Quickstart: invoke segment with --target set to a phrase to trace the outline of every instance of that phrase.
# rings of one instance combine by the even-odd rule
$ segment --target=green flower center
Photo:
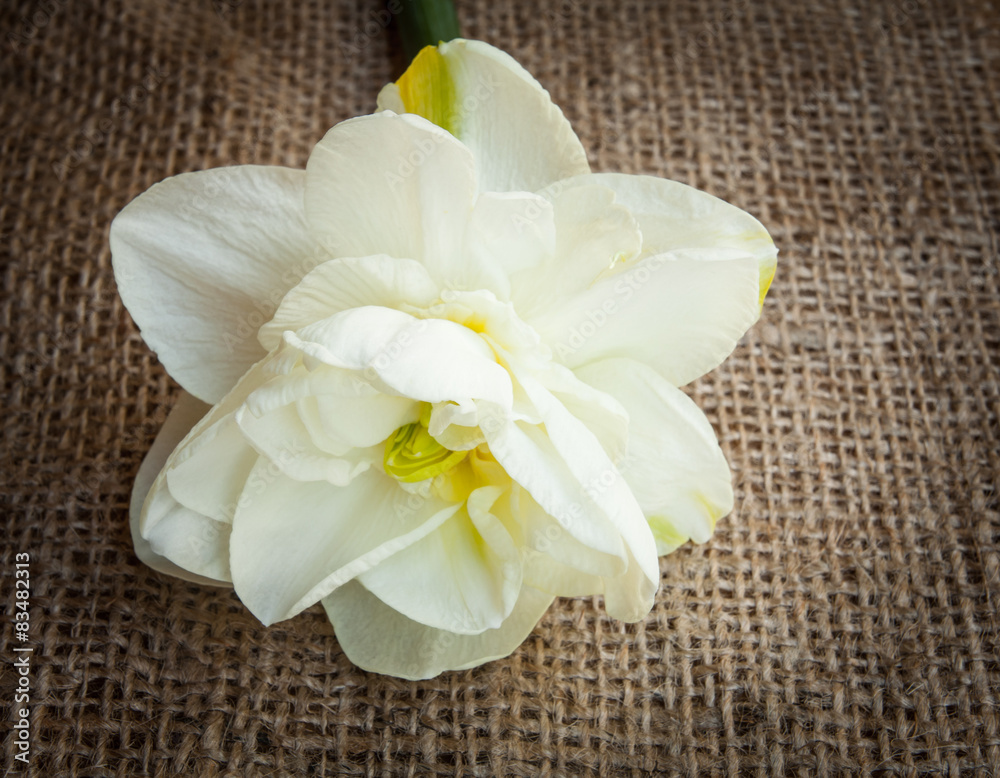
[[[413,483],[428,479],[447,472],[462,462],[468,455],[469,451],[453,451],[446,448],[436,441],[429,433],[423,420],[399,427],[387,440],[384,455],[384,471],[402,483]]]

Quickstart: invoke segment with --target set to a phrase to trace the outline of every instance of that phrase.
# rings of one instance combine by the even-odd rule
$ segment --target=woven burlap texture
[[[200,588],[151,572],[133,555],[126,510],[136,470],[179,392],[143,341],[116,293],[107,240],[109,221],[132,197],[171,174],[236,163],[304,165],[311,147],[332,124],[373,109],[375,94],[404,64],[376,0],[336,3],[39,0],[4,5],[0,231],[3,243],[2,362],[3,638],[1,706],[6,711],[14,695],[14,553],[31,554],[31,762],[18,764],[10,718],[3,714],[4,771],[35,776],[533,775],[918,775],[1000,775],[1000,561],[997,483],[1000,466],[1000,296],[998,292],[999,13],[992,3],[700,0],[599,2],[458,0],[464,32],[507,49],[552,92],[589,150],[593,169],[672,177],[728,199],[761,218],[781,249],[778,274],[760,321],[723,366],[687,389],[713,422],[734,473],[737,506],[706,546],[687,547],[661,561],[662,586],[651,615],[634,626],[609,620],[599,599],[558,600],[519,651],[484,667],[415,683],[360,672],[347,661],[319,607],[266,630],[229,591]]]

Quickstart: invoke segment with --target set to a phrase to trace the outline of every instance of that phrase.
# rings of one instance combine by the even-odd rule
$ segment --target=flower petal
[[[303,442],[302,450],[318,454],[345,455],[352,449],[363,449],[382,443],[399,427],[417,420],[419,416],[419,404],[412,399],[378,392],[363,373],[320,364],[307,367],[299,360],[286,372],[276,376],[260,386],[247,396],[240,423],[253,441],[255,433],[249,428],[257,424],[247,417],[263,420],[274,414],[289,413],[291,407],[299,418],[289,420],[289,430],[299,430],[299,437]],[[296,349],[285,343],[273,362],[290,360]],[[279,437],[289,437],[281,431],[280,422],[268,422],[260,430],[270,426]],[[269,445],[262,439],[256,442],[261,446]],[[378,379],[373,369],[371,378]]]
[[[398,309],[401,305],[428,306],[436,301],[440,289],[432,281],[423,265],[415,260],[400,259],[382,255],[332,260],[316,267],[285,295],[272,319],[260,328],[258,335],[261,344],[268,352],[280,345],[283,332],[293,331],[342,311],[362,306],[378,306]]]
[[[265,352],[255,338],[258,327],[270,318],[284,294],[328,254],[310,237],[304,220],[303,197],[306,176],[302,171],[279,167],[239,166],[178,175],[155,185],[127,205],[112,223],[110,239],[115,275],[121,297],[148,343],[172,377],[193,395],[210,404],[218,401]]]
[[[154,550],[149,541],[141,535],[139,527],[142,508],[153,484],[170,454],[191,429],[208,411],[210,407],[185,392],[182,392],[141,465],[135,479],[129,510],[131,534],[136,554],[142,562],[157,571],[192,582],[227,587],[228,582],[211,577],[190,572]],[[219,543],[224,542],[220,534]]]
[[[172,459],[164,469],[166,484],[172,498],[186,508],[216,521],[231,524],[244,482],[258,459],[258,454],[244,438],[232,414],[228,415],[187,442],[182,454]],[[146,530],[152,529],[152,523],[147,516]]]
[[[521,568],[518,548],[503,525],[489,510],[503,491],[497,487],[484,487],[473,491],[468,500],[468,510],[461,510],[434,531],[360,576],[358,580],[382,601],[408,618],[431,627],[463,635],[476,634],[500,627],[514,606],[521,585]]]
[[[386,441],[396,429],[419,420],[420,405],[408,398],[378,393],[368,397],[343,397],[331,395],[321,395],[299,404],[299,412],[308,427],[321,431],[327,439],[354,448],[376,446]]]
[[[710,423],[694,402],[647,366],[631,360],[613,359],[592,364],[578,370],[577,375],[584,381],[616,398],[627,410],[630,420],[628,449],[622,467],[623,474],[647,517],[656,539],[659,554],[668,553],[689,539],[702,544],[709,539],[717,520],[733,508],[733,494],[730,471]]]
[[[565,117],[538,82],[509,55],[486,43],[459,39],[422,50],[398,82],[385,86],[378,98],[378,109],[418,114],[449,131],[471,149],[475,157],[479,186],[482,191],[536,191],[558,180],[590,172],[586,153]]]
[[[767,231],[759,221],[743,210],[705,192],[675,181],[657,177],[605,173],[578,178],[564,184],[568,187],[601,184],[614,190],[618,202],[627,207],[638,220],[643,239],[643,257],[681,249],[700,248],[731,248],[748,252],[757,259],[759,268],[758,283],[760,305],[775,275],[777,250]]]
[[[166,518],[143,534],[154,553],[175,563],[188,573],[181,577],[191,580],[197,580],[201,577],[218,582],[228,582],[232,579],[227,551],[232,525],[216,521],[189,509],[175,502]],[[166,490],[158,494],[159,501],[165,501],[171,498]]]
[[[660,577],[653,538],[640,507],[621,474],[607,454],[598,438],[555,397],[534,375],[518,370],[515,362],[513,369],[518,382],[542,417],[546,436],[552,448],[552,460],[563,462],[578,484],[578,500],[574,506],[575,512],[563,525],[574,537],[586,543],[580,532],[580,525],[590,525],[598,515],[611,525],[622,540],[628,565],[625,575],[615,578],[607,578],[606,605],[609,615],[624,621],[635,621],[644,617],[651,608]],[[560,515],[549,510],[541,499],[547,496],[539,487],[538,476],[527,483],[510,471],[510,458],[495,451],[491,439],[491,451],[512,477],[526,489],[539,504],[558,519]],[[615,546],[594,546],[601,550],[610,550]]]
[[[550,593],[563,596],[576,596],[602,593],[604,589],[603,579],[622,575],[627,570],[627,558],[620,546],[610,552],[590,547],[581,542],[554,517],[543,510],[524,488],[514,483],[512,502],[521,525],[525,558],[525,582]],[[574,581],[570,590],[550,587],[552,580]],[[580,581],[587,582],[581,586]]]
[[[592,549],[624,558],[624,552],[621,536],[603,513],[587,499],[581,481],[563,460],[544,431],[539,426],[515,422],[483,427],[490,451],[511,478],[525,489],[547,514],[556,519],[560,526],[582,544]]]
[[[625,454],[629,432],[629,420],[627,412],[613,396],[584,382],[574,373],[561,365],[553,364],[544,373],[535,374],[546,389],[573,416],[580,420],[598,440],[611,461],[617,465],[619,459]]]
[[[463,250],[465,229],[473,209],[476,193],[474,162],[470,151],[449,134],[419,116],[384,113],[350,119],[332,128],[314,149],[308,160],[306,174],[305,211],[313,235],[339,257],[363,257],[380,254],[422,262],[440,289],[469,272]]]
[[[467,669],[510,655],[525,639],[551,604],[553,596],[529,587],[523,587],[515,607],[500,627],[474,635],[461,635],[431,628],[407,618],[384,603],[355,580],[324,598],[323,604],[332,623],[340,645],[351,662],[365,670],[413,680],[432,678],[446,671]]]
[[[440,319],[418,319],[400,311],[370,306],[346,311],[304,328],[295,334],[286,333],[285,340],[324,364],[361,371],[366,380],[379,383],[386,392],[430,403],[466,399],[484,399],[509,410],[513,401],[509,374],[497,363],[489,346],[473,331],[454,322]]]
[[[294,616],[347,582],[430,533],[460,508],[434,499],[422,500],[414,507],[407,503],[408,495],[379,470],[371,469],[357,476],[346,486],[334,486],[324,481],[301,482],[289,479],[263,457],[249,477],[234,518],[230,550],[233,583],[239,597],[253,614],[266,625]]]
[[[612,617],[628,622],[635,622],[643,619],[648,614],[652,604],[652,595],[637,597],[636,593],[649,591],[649,582],[643,569],[629,550],[621,572],[614,575],[598,575],[584,570],[577,559],[567,562],[554,558],[553,551],[559,546],[563,546],[569,538],[566,534],[553,536],[553,541],[549,549],[525,548],[523,560],[523,584],[556,596],[575,597],[603,594],[605,601],[605,609]]]
[[[161,521],[170,522],[173,511],[180,507],[202,514],[205,518],[228,524],[232,521],[236,501],[240,495],[250,466],[254,464],[253,450],[236,430],[232,415],[246,399],[252,389],[269,376],[271,360],[265,359],[253,366],[224,398],[207,412],[187,433],[170,454],[156,478],[143,504],[139,524],[141,534],[147,539]],[[171,492],[171,481],[178,491],[176,495]]]
[[[261,381],[234,413],[234,422],[252,448],[269,459],[283,474],[296,480],[326,480],[335,485],[344,485],[381,458],[381,445],[397,427],[419,418],[419,404],[409,398],[379,394],[361,374],[321,364],[306,367],[302,352],[286,342],[261,365]]]
[[[759,316],[759,261],[747,252],[731,248],[679,250],[628,263],[579,293],[529,321],[561,362],[573,369],[592,361],[615,357],[626,357],[648,363],[676,387],[686,384],[717,366],[732,352],[741,337]]]
[[[542,263],[513,275],[511,282],[511,297],[522,317],[528,318],[551,307],[554,296],[571,297],[586,290],[596,279],[609,272],[613,267],[638,255],[643,245],[643,236],[634,217],[627,208],[615,202],[615,192],[608,187],[586,183],[592,176],[583,176],[572,180],[572,185],[555,184],[550,196],[553,212],[552,219],[557,238],[553,252]]]
[[[286,405],[257,418],[244,405],[234,415],[235,422],[247,441],[280,472],[289,478],[300,481],[325,480],[336,486],[346,486],[357,476],[368,469],[375,458],[373,452],[352,448],[335,455],[318,447],[310,430],[304,422],[295,405]]]
[[[457,277],[452,289],[477,289],[476,284],[491,291],[501,300],[507,300],[510,294],[510,275],[523,270],[525,274],[549,260],[555,250],[556,231],[551,204],[541,196],[517,192],[494,193],[485,191],[479,195],[467,229],[465,251],[468,258],[468,267],[477,269],[475,276]]]
[[[268,374],[269,360],[262,360],[253,367],[222,400],[208,411],[187,433],[167,457],[144,499],[136,522],[137,534],[148,541],[153,551],[192,573],[227,581],[231,578],[229,563],[229,540],[232,518],[248,472],[257,459],[255,453],[235,428],[232,416],[252,388]]]

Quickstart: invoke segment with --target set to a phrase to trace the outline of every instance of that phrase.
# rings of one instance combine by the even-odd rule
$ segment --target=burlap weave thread
[[[109,221],[130,199],[166,175],[239,162],[303,166],[312,145],[336,122],[372,110],[377,89],[404,66],[375,2],[188,2],[36,0],[4,5],[0,111],[0,234],[2,238],[0,498],[4,517],[0,709],[12,704],[13,554],[30,551],[32,580],[31,764],[20,769],[8,716],[1,723],[5,772],[35,776],[535,776],[1000,775],[1000,519],[996,486],[1000,472],[1000,251],[1000,14],[994,2],[793,0],[458,1],[465,32],[507,49],[552,92],[589,150],[593,169],[668,176],[720,195],[760,217],[781,249],[778,274],[760,322],[723,367],[688,388],[715,426],[734,472],[738,506],[709,543],[662,559],[662,588],[652,614],[640,625],[615,624],[594,599],[559,600],[512,658],[417,684],[358,672],[344,657],[320,608],[265,630],[230,592],[203,589],[158,575],[138,564],[128,539],[127,508],[132,478],[179,391],[143,342],[117,295],[107,243]]]

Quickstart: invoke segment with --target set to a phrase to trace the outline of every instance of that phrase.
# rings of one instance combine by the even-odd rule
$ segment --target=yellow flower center
[[[468,455],[469,451],[453,451],[444,447],[429,434],[426,425],[423,420],[399,427],[387,440],[384,455],[384,471],[402,483],[414,483],[438,476],[451,470],[462,462]]]

